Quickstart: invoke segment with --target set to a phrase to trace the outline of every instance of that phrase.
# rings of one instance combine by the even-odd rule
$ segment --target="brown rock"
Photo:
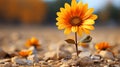
[[[0,58],[4,58],[7,54],[7,53],[0,48]]]
[[[45,58],[53,59],[57,59],[57,55],[56,51],[49,51],[51,52],[47,52],[44,54]]]
[[[90,65],[94,63],[92,59],[89,57],[85,57],[81,58],[80,64],[83,65]]]
[[[16,64],[12,64],[12,67],[20,67]]]
[[[0,64],[0,67],[12,67],[12,64],[9,62],[4,63],[6,64]]]
[[[48,65],[48,63],[44,61],[39,61],[40,64],[44,65]]]
[[[71,66],[66,63],[63,64],[59,67],[69,67]]]
[[[12,67],[12,63],[8,62],[5,62],[5,66],[3,67]]]
[[[12,60],[10,59],[2,59],[1,58],[0,63],[10,62]]]

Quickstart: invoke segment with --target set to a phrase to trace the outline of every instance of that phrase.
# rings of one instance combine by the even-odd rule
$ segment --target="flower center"
[[[78,26],[81,25],[82,20],[78,17],[74,17],[70,20],[70,24],[74,26]]]
[[[108,48],[102,48],[102,50],[106,50]]]

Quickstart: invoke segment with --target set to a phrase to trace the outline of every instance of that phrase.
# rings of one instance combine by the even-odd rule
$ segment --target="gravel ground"
[[[10,54],[20,50],[27,49],[24,45],[27,39],[34,37],[38,38],[39,41],[41,45],[41,48],[38,50],[37,51],[38,53],[37,54],[39,61],[35,63],[31,64],[24,64],[14,63],[13,59],[15,58],[14,55],[11,57],[6,57],[6,56],[0,59],[0,67],[35,67],[120,67],[120,34],[119,28],[104,28],[106,27],[101,28],[97,28],[93,31],[92,31],[91,35],[93,39],[91,43],[90,44],[93,49],[94,52],[94,50],[93,46],[91,44],[93,44],[93,45],[98,42],[104,42],[102,41],[109,42],[111,46],[114,46],[111,49],[112,53],[113,51],[115,55],[114,60],[103,58],[104,57],[100,58],[97,62],[94,61],[89,57],[78,58],[75,54],[75,49],[74,45],[68,44],[64,41],[67,38],[72,38],[75,36],[72,34],[68,35],[64,35],[63,33],[64,32],[56,29],[58,28],[45,27],[47,28],[39,27],[18,27],[20,28],[2,27],[4,28],[0,28],[0,49],[4,51],[6,53]],[[0,54],[1,57],[4,54]],[[59,47],[56,45],[60,45]],[[81,37],[77,38],[80,39]],[[60,48],[59,49],[59,50],[56,49]],[[68,56],[70,55],[71,57]],[[91,50],[92,52],[92,49]]]

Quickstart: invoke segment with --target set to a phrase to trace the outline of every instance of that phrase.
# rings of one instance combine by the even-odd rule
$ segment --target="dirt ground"
[[[41,45],[41,47],[39,51],[38,49],[38,54],[43,60],[44,58],[44,56],[43,56],[45,53],[51,51],[49,50],[54,50],[54,48],[57,48],[53,46],[51,49],[50,45],[57,45],[61,42],[67,45],[70,45],[68,44],[64,41],[64,40],[68,38],[72,38],[75,36],[72,34],[68,35],[64,35],[63,31],[59,30],[55,27],[4,27],[0,28],[0,48],[4,50],[4,51],[8,53],[14,51],[15,49],[19,50],[26,49],[26,47],[24,45],[27,39],[31,38],[32,37],[36,37],[39,41]],[[120,49],[119,50],[120,46],[120,28],[114,28],[98,27],[100,28],[96,28],[94,31],[90,32],[92,33],[90,34],[93,39],[92,38],[92,43],[95,43],[93,44],[100,42],[109,42],[110,45],[113,46],[111,49],[115,53],[117,60],[112,61],[114,62],[114,63],[102,61],[101,62],[83,66],[81,65],[80,67],[120,67]],[[69,63],[68,66],[65,66],[61,63],[61,66],[56,66],[53,64],[58,62],[60,63],[61,61],[61,59],[59,60],[50,59],[49,62],[45,60],[45,63],[48,64],[53,62],[54,63],[48,66],[43,64],[42,66],[38,65],[35,67],[78,67],[80,66],[75,65],[77,66],[69,66]],[[23,67],[27,66],[25,67],[29,67],[31,66],[22,65],[18,65],[18,67]],[[2,64],[0,64],[0,67],[6,67]],[[73,50],[72,54],[73,53],[76,51],[74,50]],[[82,37],[78,37],[79,40]],[[75,49],[75,48],[73,45],[72,48]],[[1,60],[2,60],[6,58],[2,58]],[[10,67],[14,67],[16,66],[12,66]],[[31,67],[34,66],[33,64]],[[64,59],[63,57],[62,60]],[[119,57],[117,57],[118,55]]]

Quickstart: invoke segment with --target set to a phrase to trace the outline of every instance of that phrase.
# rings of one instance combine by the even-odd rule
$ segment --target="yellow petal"
[[[82,12],[82,7],[83,5],[81,1],[78,3],[79,11],[78,15],[80,16]]]
[[[83,22],[83,25],[86,24],[90,25],[88,24],[94,24],[95,23],[94,20],[90,19],[86,20]]]
[[[90,19],[95,20],[99,17],[97,15],[93,14],[87,19]]]
[[[80,26],[78,30],[78,35],[81,36],[82,36],[82,32],[83,32]]]
[[[77,4],[76,0],[72,0],[71,5],[73,7],[77,6]]]
[[[95,44],[95,48],[98,50],[99,49],[97,44],[96,46]]]
[[[62,23],[58,22],[55,24],[58,25]]]
[[[64,22],[64,20],[62,18],[58,17],[55,19],[59,22]]]
[[[65,28],[66,27],[62,24],[58,26],[59,31],[60,30]]]
[[[65,13],[66,13],[64,8],[60,8],[61,14],[63,17]]]
[[[60,11],[63,12],[66,10],[64,8],[60,8]]]
[[[58,15],[56,16],[61,16],[63,14],[60,12],[55,13]]]
[[[82,8],[82,17],[88,9],[88,4],[84,4]]]
[[[67,28],[64,30],[64,34],[67,34],[65,35],[70,34],[71,30],[71,28]]]
[[[30,49],[28,52],[28,55],[31,55],[33,53]]]
[[[65,5],[65,9],[69,9],[70,7],[71,6],[67,3],[65,3],[64,7]]]
[[[57,17],[56,20],[59,21],[60,19],[61,18]]]
[[[32,37],[31,40],[33,42],[38,40],[34,37]]]
[[[72,26],[72,32],[77,32],[78,28],[78,26]]]
[[[90,31],[88,29],[82,28],[83,30],[86,34],[90,34]]]
[[[90,30],[94,30],[94,26],[88,25],[83,25],[82,27]]]
[[[60,11],[62,12],[58,12],[55,14],[59,17],[64,17],[65,11],[65,9],[64,8],[60,8]]]
[[[94,10],[94,8],[90,8],[85,14],[83,17],[83,20],[87,19],[93,12]]]
[[[82,8],[82,3],[81,0],[78,4],[78,6]]]

